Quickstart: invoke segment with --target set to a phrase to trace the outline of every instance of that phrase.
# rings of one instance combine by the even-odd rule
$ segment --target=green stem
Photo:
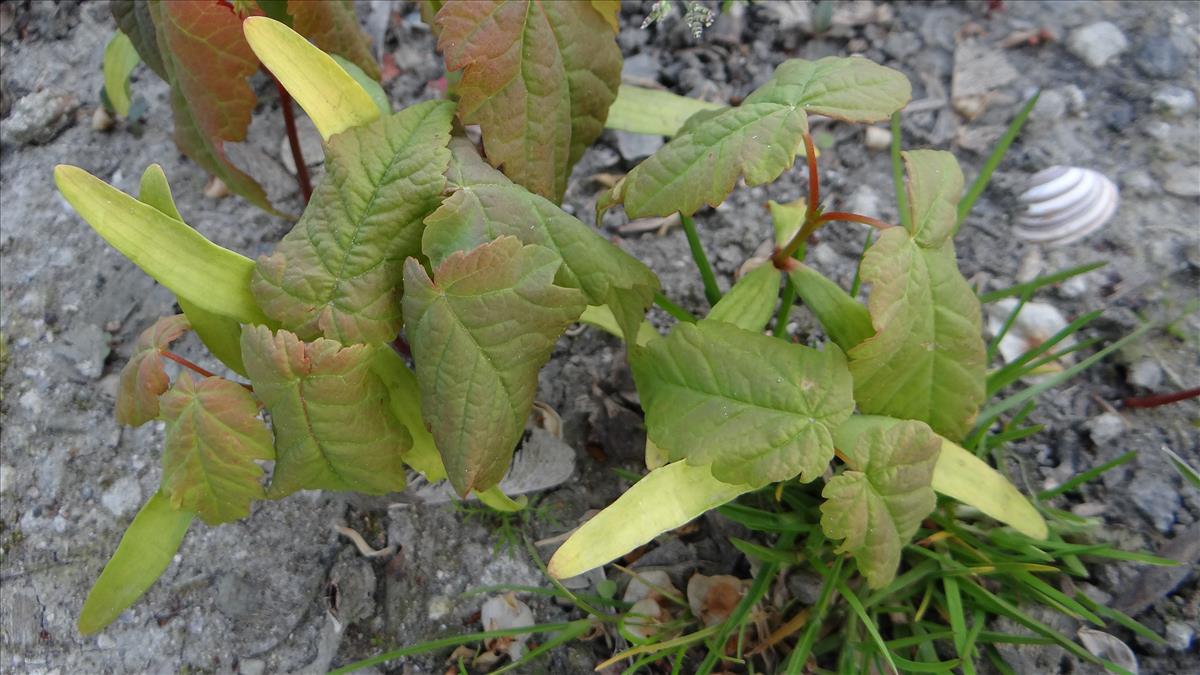
[[[901,135],[900,112],[898,111],[891,115],[891,129],[892,135],[890,152],[896,200],[901,225],[911,232],[912,229],[911,214],[909,210],[908,197],[905,184],[901,153]]]
[[[722,295],[718,287],[715,275],[700,241],[694,220],[691,216],[680,214],[681,220],[693,258],[701,276],[703,284],[705,296],[710,305],[715,305],[720,299]]]
[[[660,292],[655,294],[654,301],[659,307],[678,320],[690,323],[696,323],[697,319],[689,312],[669,299]]]
[[[823,224],[821,220],[819,185],[819,175],[816,160],[816,150],[810,134],[804,132],[803,137],[809,174],[809,193],[806,202],[805,221],[801,228],[785,246],[777,250],[772,259],[773,264],[779,269],[786,271],[789,260],[797,253],[812,234]]]
[[[870,226],[880,230],[884,230],[893,227],[893,225],[872,217],[867,216],[851,212],[832,211],[822,213],[818,219],[821,224],[829,222],[838,221],[856,222]]]

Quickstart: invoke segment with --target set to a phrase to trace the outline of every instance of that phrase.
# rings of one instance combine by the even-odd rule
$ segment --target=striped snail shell
[[[1016,236],[1029,242],[1065,244],[1076,241],[1103,226],[1115,213],[1119,200],[1118,190],[1115,184],[1105,176],[1091,169],[1065,166],[1055,166],[1039,172],[1030,178],[1029,187],[1017,198],[1024,206],[1024,211],[1018,218],[1014,229]]]

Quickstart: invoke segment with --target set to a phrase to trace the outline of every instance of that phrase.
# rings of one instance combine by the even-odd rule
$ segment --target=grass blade
[[[1016,297],[1027,293],[1031,294],[1042,288],[1103,267],[1107,265],[1107,261],[1097,261],[1091,263],[1087,263],[1058,272],[1036,278],[1030,281],[986,293],[979,296],[980,301],[985,304],[1009,297]]]
[[[1047,352],[1068,337],[1074,334],[1102,315],[1102,311],[1098,310],[1080,316],[1045,341],[1029,349],[1017,359],[1000,369],[988,375],[987,380],[987,395],[991,396],[1032,371],[1037,366],[1029,366],[1030,362]],[[1054,354],[1051,360],[1060,358],[1062,354]]]
[[[586,627],[589,623],[588,618],[574,621],[544,624],[538,624],[531,626],[487,631],[438,639],[386,652],[373,657],[355,662],[331,671],[329,675],[343,675],[399,658],[436,651],[446,648],[497,638],[517,636],[525,634],[533,634],[572,630],[582,624]]]
[[[825,570],[822,565],[814,562],[814,568],[825,577],[821,592],[810,619],[799,642],[790,655],[785,667],[786,675],[798,675],[804,667],[812,651],[829,605],[835,585],[841,581],[844,557],[838,557],[831,571]]]
[[[867,631],[875,645],[880,651],[893,673],[898,672],[893,656],[879,633],[876,623],[867,613],[860,600],[854,592],[845,584],[844,580],[838,580],[835,585],[840,595],[844,598]]]
[[[1015,117],[984,164],[980,173],[958,205],[958,219],[955,230],[957,231],[970,213],[974,205],[988,184],[993,173],[1002,160],[1008,149],[1018,134],[1040,96],[1040,91],[1032,96]]]
[[[1130,451],[1110,461],[1081,473],[1068,480],[1061,485],[1038,493],[1037,498],[1043,501],[1047,500],[1074,489],[1083,484],[1094,480],[1105,473],[1132,460],[1137,455],[1137,451]]]
[[[1200,473],[1175,452],[1166,447],[1162,447],[1163,452],[1167,454],[1168,458],[1175,468],[1180,474],[1193,488],[1200,489]]]
[[[1032,399],[1044,392],[1059,385],[1085,370],[1115,351],[1120,349],[1130,342],[1137,339],[1152,327],[1146,322],[1129,334],[1062,372],[1051,376],[981,411],[976,429],[986,429],[1003,413]]]

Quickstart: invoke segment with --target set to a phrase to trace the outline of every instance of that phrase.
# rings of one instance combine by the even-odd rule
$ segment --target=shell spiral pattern
[[[1092,169],[1064,166],[1055,166],[1039,172],[1030,178],[1029,187],[1017,198],[1024,205],[1024,212],[1018,217],[1014,231],[1019,238],[1036,243],[1067,244],[1078,240],[1099,229],[1115,214],[1119,201],[1118,189],[1110,179]]]

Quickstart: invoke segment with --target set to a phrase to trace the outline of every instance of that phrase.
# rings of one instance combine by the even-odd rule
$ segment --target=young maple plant
[[[147,168],[136,199],[75,167],[59,166],[54,175],[62,194],[100,235],[175,294],[184,315],[162,319],[141,335],[121,379],[117,420],[126,424],[165,422],[162,486],[137,515],[84,605],[79,624],[84,633],[102,629],[138,598],[166,568],[195,517],[213,525],[246,517],[253,501],[314,489],[383,494],[404,488],[406,466],[504,510],[520,507],[497,489],[532,410],[538,373],[565,327],[576,321],[591,322],[624,338],[646,414],[648,476],[568,539],[549,565],[562,578],[602,564],[709,509],[769,483],[820,479],[837,455],[845,467],[825,485],[822,527],[854,557],[872,587],[886,584],[896,573],[898,553],[941,491],[1036,537],[1047,534],[1040,516],[1003,477],[959,446],[982,402],[984,363],[978,302],[956,267],[951,239],[963,177],[951,156],[930,150],[908,153],[909,195],[901,226],[888,227],[860,215],[822,212],[807,117],[810,112],[858,123],[886,119],[911,98],[902,74],[859,58],[787,61],[737,108],[696,107],[672,140],[628,174],[602,201],[634,217],[680,213],[693,238],[692,213],[725,200],[740,177],[755,185],[778,179],[806,145],[812,183],[809,205],[775,205],[778,250],[772,261],[745,275],[699,322],[687,315],[662,337],[643,318],[661,290],[655,273],[558,206],[572,165],[618,109],[620,57],[614,37],[616,3],[461,2],[424,5],[450,69],[461,70],[455,100],[425,101],[395,113],[382,112],[360,80],[285,24],[259,15],[239,23],[247,45],[314,121],[325,142],[326,173],[291,232],[257,262],[216,246],[183,223],[161,169]],[[859,220],[885,228],[861,265],[872,292],[867,307],[801,261],[804,241],[832,220]],[[819,318],[831,341],[820,350],[780,339],[795,293]],[[189,329],[243,382],[219,377],[170,353],[169,344]],[[483,152],[456,131],[455,121],[481,127]],[[639,130],[656,125],[643,112],[623,118]],[[179,361],[188,370],[170,381],[162,359]],[[779,304],[775,336],[763,332]],[[262,462],[274,461],[268,482]]]

